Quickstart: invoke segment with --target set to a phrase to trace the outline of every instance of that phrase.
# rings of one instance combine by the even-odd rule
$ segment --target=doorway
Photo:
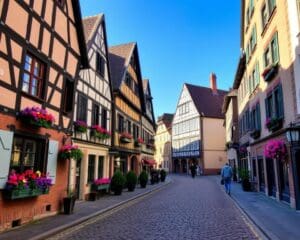
[[[259,186],[259,191],[261,192],[265,192],[265,174],[264,169],[263,158],[261,157],[259,157],[257,163],[258,161],[258,170]]]
[[[280,160],[279,160],[277,164],[278,164],[279,180],[280,194],[280,198],[281,200],[286,202],[290,202],[290,195],[289,182],[289,178],[288,180],[289,174],[288,164],[285,160],[284,162]]]
[[[300,210],[300,149],[298,148],[293,150],[293,160],[294,178],[295,191],[296,209],[299,210]]]
[[[76,179],[75,186],[76,194],[76,198],[79,199],[80,193],[80,183],[81,167],[81,159],[78,159],[76,162]]]
[[[273,159],[267,158],[266,161],[266,170],[267,174],[268,188],[268,195],[271,196],[276,197],[276,186],[275,177],[274,166]]]

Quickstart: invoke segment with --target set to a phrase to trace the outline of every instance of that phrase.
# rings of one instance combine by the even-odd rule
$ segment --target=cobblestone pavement
[[[216,182],[213,178],[201,177],[193,178],[186,176],[172,176],[174,182],[167,187],[163,189],[138,200],[129,203],[110,212],[70,229],[50,238],[51,239],[72,239],[76,240],[97,239],[122,239],[127,240],[144,239],[148,240],[177,239],[231,239],[259,239],[250,224],[246,220],[230,198]]]

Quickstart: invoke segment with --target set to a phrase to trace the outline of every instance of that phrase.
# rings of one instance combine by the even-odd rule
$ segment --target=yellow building
[[[279,0],[271,0],[242,0],[241,46],[245,54],[245,69],[234,82],[233,86],[238,92],[239,141],[239,155],[240,167],[246,168],[250,171],[250,175],[256,189],[263,192],[267,195],[275,197],[279,201],[284,201],[300,210],[300,164],[295,161],[298,152],[295,148],[291,149],[290,138],[286,136],[294,129],[297,108],[294,94],[293,65],[293,49],[290,36],[289,8],[288,4],[295,1]],[[265,151],[270,143],[272,147],[282,146],[282,151],[276,151],[274,155],[269,151]],[[286,153],[291,151],[293,157]]]
[[[171,126],[173,118],[173,114],[170,114],[166,113],[159,117],[158,117],[156,134],[155,137],[155,150],[156,148],[155,160],[157,161],[158,167],[164,169],[168,172],[172,171],[171,150]]]

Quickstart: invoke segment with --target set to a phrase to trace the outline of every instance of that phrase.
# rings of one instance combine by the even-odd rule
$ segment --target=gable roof
[[[213,93],[211,88],[203,87],[185,83],[186,86],[189,92],[199,114],[200,114],[205,117],[222,118],[224,118],[224,114],[222,112],[222,106],[224,99],[225,95],[229,92],[222,90],[218,90],[217,88],[217,94]]]
[[[83,68],[87,68],[89,67],[89,63],[88,59],[87,52],[84,35],[83,31],[83,27],[81,11],[79,0],[72,0],[72,5],[74,13],[75,23],[77,36],[79,47],[80,53],[81,67]]]
[[[175,114],[164,113],[162,116],[158,117],[158,122],[160,121],[164,122],[163,123],[166,127],[168,129],[171,127],[174,115]]]
[[[91,16],[87,17],[83,19],[83,24],[84,34],[86,42],[87,43],[93,35],[93,34],[97,28],[97,27],[99,23],[102,19],[104,15],[102,14],[97,14],[99,15]]]
[[[115,89],[119,89],[125,73],[130,62],[130,59],[136,46],[136,43],[126,43],[128,44],[123,44],[115,46],[110,47],[109,50],[109,58],[111,69],[111,77],[114,90]]]

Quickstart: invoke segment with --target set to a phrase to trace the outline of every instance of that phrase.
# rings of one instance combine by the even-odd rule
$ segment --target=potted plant
[[[93,136],[101,140],[110,138],[111,133],[106,129],[98,125],[93,125],[91,128],[91,136]]]
[[[73,159],[77,160],[82,158],[83,154],[83,152],[79,149],[77,145],[64,145],[61,149],[59,154],[59,158],[64,160],[67,159]]]
[[[266,128],[268,128],[269,131],[275,131],[281,128],[282,126],[282,118],[278,118],[274,117],[272,118],[266,118],[265,124]]]
[[[139,180],[141,187],[141,188],[145,188],[147,184],[148,180],[148,175],[146,171],[142,171],[139,176]]]
[[[113,176],[111,180],[110,187],[112,191],[113,191],[115,195],[121,195],[122,193],[123,188],[126,180],[122,173],[120,171],[116,171]]]
[[[21,198],[34,197],[44,194],[48,194],[50,186],[52,186],[52,179],[47,176],[48,175],[43,174],[39,171],[34,172],[33,170],[27,170],[22,173],[17,173],[13,168],[8,177],[5,188],[4,193],[4,198],[12,200]]]
[[[28,124],[38,127],[42,127],[49,128],[54,124],[55,120],[55,119],[52,114],[50,114],[44,109],[37,107],[26,107],[26,108],[20,111],[19,115],[18,115],[20,120]]]
[[[164,182],[166,178],[166,171],[163,169],[161,169],[160,172],[160,176],[161,182]]]
[[[63,199],[64,214],[71,214],[73,213],[76,199],[76,195],[75,191],[73,191],[69,189],[67,191],[67,196],[64,198]]]
[[[286,146],[283,140],[277,139],[272,139],[274,140],[269,140],[265,146],[264,151],[264,155],[266,158],[273,159],[277,159],[283,161],[285,161],[287,152],[286,147]]]
[[[120,141],[123,143],[130,143],[132,140],[132,135],[130,133],[124,132],[120,134]]]
[[[134,191],[135,188],[137,183],[137,178],[136,174],[132,171],[129,171],[126,175],[126,182],[128,190],[129,191],[131,192]]]
[[[151,180],[151,184],[158,183],[159,181],[159,174],[157,170],[153,169],[152,169],[150,173],[151,177],[150,182]]]
[[[249,172],[248,170],[243,168],[244,169],[240,169],[239,176],[241,179],[242,187],[244,191],[251,191],[251,185],[249,179]]]
[[[138,137],[135,141],[135,146],[137,147],[141,147],[142,144],[144,144],[144,140],[143,139],[139,137],[139,139]]]
[[[79,120],[78,120],[74,122],[74,126],[75,132],[82,133],[86,133],[87,129],[87,123],[83,121]]]
[[[270,66],[266,67],[262,73],[262,76],[266,82],[268,82],[272,80],[276,75],[278,71],[278,63],[274,63],[276,64],[271,64]]]
[[[111,180],[108,178],[98,178],[100,179],[96,179],[93,183],[92,186],[92,190],[96,191],[105,190],[106,190],[107,193],[109,191],[109,187]]]

